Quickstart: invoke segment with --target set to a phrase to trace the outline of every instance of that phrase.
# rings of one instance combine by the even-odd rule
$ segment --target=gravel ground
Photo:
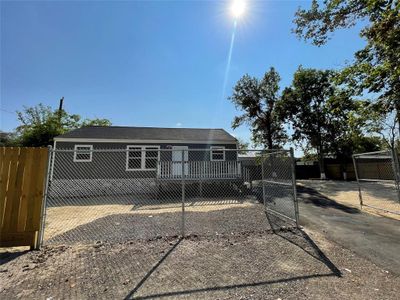
[[[66,298],[81,299],[121,299],[125,298],[146,299],[154,298],[227,299],[338,299],[346,298],[357,299],[397,299],[400,286],[399,278],[345,249],[325,239],[317,233],[288,230],[275,233],[268,231],[262,231],[204,237],[193,235],[181,241],[177,237],[136,240],[122,243],[96,243],[91,245],[49,246],[40,251],[29,252],[19,256],[15,254],[2,254],[2,264],[0,268],[0,280],[1,284],[0,299],[62,299]]]
[[[106,216],[76,227],[66,232],[49,239],[46,243],[53,244],[90,243],[97,241],[120,242],[136,239],[146,239],[161,236],[163,237],[181,235],[182,213],[178,211],[174,212],[133,214],[118,214]],[[185,211],[185,233],[190,234],[213,235],[223,233],[240,232],[257,229],[264,230],[271,229],[261,204],[254,204],[250,206],[238,208],[223,209],[205,212],[193,211],[189,208]]]

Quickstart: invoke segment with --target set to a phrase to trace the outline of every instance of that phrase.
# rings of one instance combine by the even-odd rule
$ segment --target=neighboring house
[[[153,178],[159,180],[181,180],[182,176],[188,180],[208,179],[217,180],[241,178],[241,168],[237,153],[238,141],[223,129],[171,128],[104,126],[93,126],[80,128],[54,138],[54,150],[51,179],[60,179]]]

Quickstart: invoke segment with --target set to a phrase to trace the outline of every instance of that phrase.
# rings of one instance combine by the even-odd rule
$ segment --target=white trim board
[[[236,145],[238,141],[226,141],[214,140],[204,141],[182,140],[154,140],[122,139],[106,139],[84,138],[54,138],[54,141],[61,142],[78,142],[83,143],[81,142],[94,143],[133,143],[142,144],[146,143],[165,144],[231,144]]]
[[[225,161],[225,147],[221,146],[211,146],[210,149],[211,150],[210,153],[210,161]],[[213,154],[214,154],[213,152],[214,150],[218,151],[222,151],[223,158],[221,159],[213,159]]]
[[[93,145],[81,144],[76,144],[74,147],[74,151],[73,162],[77,163],[84,162],[92,162],[93,152]],[[89,158],[87,159],[79,159],[77,158],[77,154],[89,154]],[[88,153],[83,152],[86,150],[78,150],[78,148],[89,148]],[[79,153],[77,152],[82,151]]]
[[[157,162],[160,161],[160,147],[157,145],[127,145],[126,148],[127,149],[126,156],[126,166],[125,171],[154,171],[157,169],[155,168],[145,168],[146,158],[146,151],[157,151]],[[129,159],[133,159],[129,157],[129,152],[130,148],[140,148],[141,154],[140,159],[141,163],[141,168],[129,168]],[[149,148],[154,148],[150,150],[146,149]],[[134,159],[139,159],[139,158],[132,158]],[[156,157],[152,157],[153,159]],[[153,149],[158,149],[156,150]]]

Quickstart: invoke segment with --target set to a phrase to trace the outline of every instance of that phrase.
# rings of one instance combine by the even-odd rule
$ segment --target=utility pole
[[[63,105],[64,97],[62,97],[59,102],[59,108],[58,112],[59,116],[58,115],[59,119],[59,123],[61,123],[62,113]]]

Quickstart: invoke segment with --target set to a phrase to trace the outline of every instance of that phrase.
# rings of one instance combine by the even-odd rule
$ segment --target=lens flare
[[[246,9],[246,5],[245,0],[234,0],[231,6],[231,13],[234,18],[239,18],[244,14]]]

